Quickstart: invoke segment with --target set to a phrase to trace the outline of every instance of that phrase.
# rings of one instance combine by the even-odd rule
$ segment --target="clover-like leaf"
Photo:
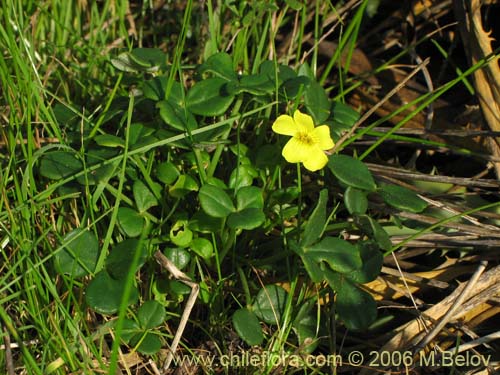
[[[62,179],[75,174],[83,169],[83,163],[76,157],[75,153],[66,151],[53,151],[42,156],[39,171],[42,176],[55,180]]]
[[[240,211],[234,212],[228,216],[227,223],[230,228],[237,229],[251,230],[256,228],[263,224],[265,220],[265,216],[262,209],[254,208],[247,208]]]
[[[135,210],[131,208],[127,207],[119,207],[118,212],[117,218],[119,226],[127,236],[132,237],[138,237],[142,233],[144,226],[145,221],[143,217]]]
[[[368,207],[368,202],[365,191],[360,190],[349,186],[346,190],[344,196],[344,202],[349,213],[358,215],[365,214]]]
[[[209,259],[214,255],[214,251],[212,243],[208,240],[204,238],[200,237],[193,239],[190,245],[189,246],[191,250],[201,257],[205,259]]]
[[[198,183],[195,178],[190,175],[182,174],[178,178],[174,185],[170,186],[169,193],[172,197],[177,198],[181,198],[185,196],[191,192],[198,190]]]
[[[287,298],[287,292],[282,287],[272,284],[274,285],[268,285],[261,289],[258,293],[254,303],[253,304],[253,310],[256,316],[263,321],[270,324],[278,324],[284,311]]]
[[[234,205],[231,199],[227,193],[221,188],[217,186],[213,185],[206,184],[200,188],[199,194],[199,198],[201,206],[206,213],[211,216],[219,218],[223,218],[228,216],[231,213],[235,211]]]
[[[103,314],[113,314],[117,312],[121,303],[126,283],[122,280],[117,280],[113,278],[104,270],[97,274],[93,280],[89,284],[86,291],[86,301],[91,308],[96,311]],[[133,286],[126,305],[131,305],[137,301],[139,296],[137,288]]]
[[[237,208],[238,210],[242,210],[248,208],[252,208],[263,209],[264,203],[262,189],[258,187],[254,186],[248,186],[238,189],[236,194]]]
[[[141,326],[144,329],[151,329],[156,327],[162,324],[165,319],[166,315],[165,309],[163,305],[156,301],[152,300],[151,301],[147,301],[143,304],[142,304],[137,313],[137,316]]]
[[[324,261],[329,265],[332,270],[343,273],[348,273],[360,268],[362,265],[361,257],[357,248],[348,242],[338,238],[330,237],[326,237],[318,243],[305,249],[304,252],[308,257],[318,262]]]
[[[237,75],[233,67],[233,62],[232,58],[228,53],[224,52],[219,52],[211,56],[202,64],[197,68],[197,73],[202,74],[208,72],[212,74],[213,76],[221,78],[227,81],[237,80]]]
[[[305,226],[305,227],[301,242],[301,245],[308,246],[312,244],[318,240],[323,230],[326,223],[326,208],[328,197],[328,192],[326,188],[320,191],[317,205],[311,214]]]
[[[190,244],[193,237],[193,233],[188,227],[188,221],[183,219],[177,220],[171,228],[169,235],[170,235],[170,240],[177,246],[182,248],[186,247]]]
[[[223,88],[227,81],[222,78],[209,78],[195,84],[188,92],[186,98],[187,109],[195,114],[207,116],[215,116],[222,115],[229,107],[233,101],[234,97],[235,96],[224,93]]]
[[[245,308],[241,308],[234,313],[232,319],[233,325],[236,331],[241,338],[249,345],[260,345],[264,339],[261,326],[257,317],[254,313]]]
[[[427,203],[422,199],[414,192],[402,186],[385,184],[380,187],[379,192],[385,202],[391,206],[401,210],[406,211],[417,213],[421,212],[427,207]]]
[[[146,185],[145,183],[140,180],[136,180],[133,185],[133,193],[135,202],[140,213],[147,211],[150,207],[157,206],[158,202],[155,196],[151,191]]]
[[[332,155],[329,160],[328,167],[338,180],[346,185],[363,190],[370,191],[375,190],[376,186],[371,173],[363,162],[346,155]]]
[[[67,234],[63,239],[63,249],[55,254],[54,259],[56,270],[62,274],[68,274],[70,277],[75,278],[82,277],[94,271],[97,263],[99,252],[99,248],[98,241],[94,234],[86,230],[80,229],[75,229]]]
[[[136,272],[145,262],[147,258],[147,250],[143,243],[136,239],[126,239],[113,247],[106,260],[106,268],[110,275],[111,275],[116,279],[122,279],[130,273],[128,272]],[[133,263],[136,252],[140,252],[138,262],[135,269],[131,271],[132,263]]]
[[[340,287],[337,291],[336,306],[338,312],[341,319],[347,327],[352,330],[362,330],[366,328],[375,321],[377,314],[376,302],[370,294],[349,281],[345,279]]]
[[[191,258],[189,252],[184,249],[178,248],[167,248],[164,252],[165,256],[171,261],[172,261],[179,270],[181,270],[187,266],[188,265]]]

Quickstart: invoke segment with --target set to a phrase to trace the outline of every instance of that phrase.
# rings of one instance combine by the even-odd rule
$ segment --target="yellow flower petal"
[[[307,159],[303,161],[303,164],[306,169],[313,172],[322,169],[327,164],[328,160],[327,156],[325,154],[322,150],[316,147],[314,150],[310,150],[310,153]]]
[[[282,154],[286,161],[290,163],[294,163],[301,162],[307,158],[310,152],[314,147],[309,146],[300,141],[294,137],[289,140],[282,150]]]
[[[322,125],[317,127],[313,130],[314,137],[315,136],[318,141],[318,146],[319,146],[321,150],[328,150],[334,147],[334,143],[330,136],[330,130],[328,126],[326,125]]]
[[[294,113],[294,120],[298,127],[303,129],[300,130],[309,132],[313,131],[314,127],[314,125],[312,117],[306,114],[301,113],[298,109]]]
[[[272,130],[276,133],[284,135],[292,136],[296,134],[297,130],[298,130],[294,120],[291,116],[285,115],[280,115],[275,121],[272,126]]]

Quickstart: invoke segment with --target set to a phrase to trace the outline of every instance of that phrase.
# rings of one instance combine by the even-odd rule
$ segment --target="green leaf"
[[[56,180],[65,178],[75,174],[83,169],[83,163],[75,156],[75,153],[66,151],[53,151],[42,156],[39,171],[42,176]]]
[[[228,194],[221,188],[213,185],[205,184],[207,185],[202,186],[199,192],[199,198],[201,206],[206,213],[211,216],[221,218],[227,217],[231,213],[235,211],[235,209],[232,201]]]
[[[376,302],[371,295],[344,278],[340,288],[337,291],[336,306],[339,316],[349,330],[362,330],[367,328],[375,321],[377,314]]]
[[[358,242],[356,245],[359,249],[363,264],[361,269],[355,270],[345,275],[347,277],[352,281],[359,283],[367,283],[376,279],[380,274],[383,262],[383,258],[382,254],[377,247],[373,243],[369,242]]]
[[[346,185],[363,190],[371,191],[375,190],[376,186],[370,171],[368,169],[365,164],[358,160],[346,155],[331,155],[328,164],[331,171],[337,179]]]
[[[172,197],[177,198],[181,198],[193,191],[198,191],[198,183],[192,176],[188,175],[180,175],[176,182],[169,189],[169,193]]]
[[[324,189],[320,191],[318,202],[310,217],[305,226],[304,232],[301,241],[301,246],[309,246],[318,240],[323,231],[324,227],[326,223],[326,207],[328,199],[328,190]]]
[[[187,110],[187,109],[172,101],[167,101],[163,100],[158,102],[156,106],[159,110],[160,116],[165,123],[173,128],[181,131],[185,131],[187,130],[192,131],[198,127],[196,120],[192,113]]]
[[[165,87],[167,87],[168,82],[168,78],[165,74],[161,76],[157,76],[152,79],[148,80],[142,82],[142,89],[144,97],[145,97],[154,101],[159,101],[165,99]]]
[[[275,88],[274,82],[269,79],[267,75],[261,74],[254,74],[241,77],[238,81],[234,81],[230,82],[226,85],[226,90],[229,94],[233,95],[237,95],[245,92],[254,95],[263,95],[268,93],[272,93]]]
[[[190,294],[191,290],[189,286],[182,282],[177,280],[168,280],[168,292],[178,296],[186,295]]]
[[[315,81],[311,81],[304,93],[304,98],[306,107],[309,113],[313,118],[316,125],[320,125],[329,118],[330,110],[330,103],[327,95],[323,87],[319,83]]]
[[[157,76],[150,80],[143,81],[142,88],[143,96],[156,102],[167,100],[170,104],[175,104],[182,107],[184,105],[185,93],[185,89],[181,83],[177,81],[171,82],[170,92],[167,98],[166,90],[169,80],[168,75],[163,75],[161,76]]]
[[[298,338],[299,346],[304,349],[307,353],[311,353],[317,346],[319,342],[317,339],[317,330],[318,324],[317,320],[316,301],[313,299],[309,299],[306,303],[302,304],[293,323],[293,328]]]
[[[357,217],[357,222],[361,229],[368,235],[374,239],[376,243],[380,246],[381,249],[388,250],[392,249],[392,244],[389,236],[382,226],[374,219],[367,215]]]
[[[119,226],[128,237],[138,237],[142,233],[144,226],[144,219],[138,212],[131,208],[125,207],[119,207],[117,217]]]
[[[423,200],[414,192],[408,189],[401,186],[384,184],[380,188],[378,192],[382,197],[387,204],[395,208],[399,209],[403,211],[407,211],[416,213],[420,213],[427,207],[427,203]]]
[[[165,256],[172,262],[174,263],[176,267],[180,270],[184,269],[189,263],[191,258],[189,253],[185,249],[177,248],[167,248],[164,252]]]
[[[102,314],[106,314],[110,315],[116,313],[120,306],[126,283],[122,280],[117,280],[111,277],[107,272],[103,270],[97,274],[93,280],[89,284],[86,291],[86,302],[92,309]],[[134,303],[138,300],[139,296],[137,288],[134,285],[133,287],[126,305],[130,305]]]
[[[254,313],[245,308],[241,308],[234,313],[232,319],[233,325],[236,331],[241,338],[250,346],[259,345],[263,342],[264,338],[260,324],[258,319]]]
[[[191,218],[189,224],[189,228],[194,231],[204,233],[215,233],[219,232],[222,228],[223,220],[222,218],[216,218],[207,214],[202,211],[197,211]]]
[[[285,0],[286,4],[291,8],[296,11],[297,11],[301,10],[304,6],[305,4],[302,2],[298,0]]]
[[[254,229],[260,226],[265,220],[265,216],[262,209],[254,208],[249,208],[229,214],[227,221],[228,226],[233,229],[240,229],[249,230]]]
[[[358,189],[349,186],[346,190],[344,196],[344,202],[349,213],[359,215],[365,214],[368,207],[368,201],[366,195],[366,193]]]
[[[193,237],[193,233],[188,227],[188,220],[177,220],[171,228],[170,233],[170,239],[175,245],[183,248],[189,245]]]
[[[151,207],[155,206],[159,203],[154,195],[144,183],[140,180],[136,180],[133,185],[133,193],[135,202],[140,213],[144,213],[146,211]]]
[[[247,208],[252,208],[263,209],[264,203],[262,189],[258,187],[254,186],[247,186],[239,189],[236,194],[237,210],[240,211]]]
[[[91,171],[86,171],[87,173],[76,178],[80,184],[85,185],[89,184],[91,185],[99,183],[104,181],[106,182],[116,173],[117,169],[118,161],[114,162],[100,167]],[[88,150],[86,155],[86,168],[101,163],[110,159],[118,153],[114,149],[101,147],[97,149],[92,148]]]
[[[152,72],[157,71],[157,67],[149,68],[142,66],[134,61],[130,56],[130,52],[124,52],[115,57],[111,59],[111,64],[117,69],[124,72],[136,73],[142,71],[148,71]]]
[[[222,115],[229,107],[233,101],[234,96],[225,94],[223,91],[223,87],[227,81],[221,78],[209,78],[194,85],[188,92],[186,98],[186,102],[188,110],[195,114],[207,116],[215,116]]]
[[[108,134],[101,134],[103,135],[98,135],[94,137],[94,139],[99,146],[108,147],[124,147],[125,145],[125,141],[121,138],[120,137]]]
[[[166,64],[167,58],[166,54],[159,49],[155,48],[134,48],[130,54],[130,59],[140,66],[147,68],[159,67]]]
[[[212,243],[208,240],[204,238],[199,237],[194,239],[193,239],[189,247],[194,252],[201,257],[206,260],[210,259],[214,254],[214,251]]]
[[[115,58],[111,58],[111,62],[114,67],[119,70],[132,73],[143,72],[153,73],[158,71],[162,67],[166,65],[166,56],[160,49],[144,48],[137,48],[129,52],[124,52],[120,54]]]
[[[86,230],[80,229],[75,229],[67,234],[63,239],[63,249],[55,254],[54,259],[56,270],[61,274],[68,274],[70,277],[75,278],[82,277],[94,271],[96,266],[99,253],[99,248],[98,241],[94,234]]]
[[[130,319],[124,319],[122,328],[121,333],[121,338],[124,342],[129,343],[132,338],[138,334],[140,334],[143,332],[139,325],[134,321]],[[119,320],[114,320],[115,323]]]
[[[293,187],[290,187],[279,189],[272,191],[270,199],[274,204],[283,205],[289,204],[290,203],[296,199],[297,199],[300,193],[299,189],[295,186],[291,186]]]
[[[280,64],[276,64],[275,61],[269,60],[264,60],[259,67],[259,73],[266,76],[268,80],[272,82],[274,86],[278,86],[278,87],[286,81],[297,77],[297,73],[293,69],[286,65]],[[278,82],[276,83],[276,77]]]
[[[344,130],[349,130],[357,122],[361,115],[355,110],[349,106],[342,102],[337,101],[332,103],[331,114],[332,112],[333,119],[337,126],[341,127]]]
[[[151,301],[147,301],[138,309],[137,316],[140,324],[143,329],[151,329],[156,327],[160,325],[164,322],[166,315],[165,309],[163,305],[156,301],[152,300]]]
[[[307,62],[305,62],[299,66],[298,73],[299,76],[301,76],[309,78],[311,80],[315,80],[315,74],[313,70]]]
[[[311,83],[311,79],[305,76],[299,76],[292,78],[288,79],[280,86],[279,91],[281,95],[288,99],[297,97],[302,91],[306,87]]]
[[[175,165],[171,162],[166,162],[160,163],[157,167],[156,175],[159,180],[167,185],[171,184],[178,178],[180,174],[178,170]]]
[[[380,4],[380,0],[368,0],[366,8],[366,12],[369,17],[371,18],[375,16],[376,15]]]
[[[234,169],[231,174],[229,180],[229,187],[235,190],[239,190],[240,188],[252,185],[254,177],[256,177],[258,174],[253,166],[249,165],[241,165]]]
[[[317,262],[313,257],[307,255],[303,255],[301,258],[305,268],[312,282],[317,283],[321,283],[324,279],[324,275],[323,271]]]
[[[129,144],[132,145],[141,144],[143,139],[152,136],[152,135],[155,131],[155,129],[151,127],[145,126],[144,124],[140,123],[134,123],[130,125]]]
[[[207,72],[212,73],[214,76],[219,77],[227,81],[237,80],[235,79],[239,78],[233,68],[233,62],[232,58],[228,53],[224,52],[220,52],[211,56],[202,64],[197,68],[197,72],[200,74]]]
[[[345,240],[331,237],[325,237],[322,241],[308,248],[304,248],[304,253],[312,259],[318,262],[324,261],[329,265],[332,270],[343,273],[347,273],[360,268],[362,265],[361,257],[357,248]]]
[[[148,355],[153,355],[160,351],[162,345],[161,341],[158,336],[150,332],[148,332],[144,337],[137,348],[137,352],[138,351],[143,354]]]
[[[110,275],[111,275],[116,279],[122,279],[128,275],[136,252],[139,251],[140,255],[138,263],[136,267],[132,272],[135,273],[145,262],[147,258],[147,251],[144,245],[138,239],[126,239],[113,247],[106,260],[106,268]]]
[[[269,324],[277,325],[280,321],[285,308],[287,293],[282,287],[272,284],[274,285],[267,285],[258,292],[256,299],[253,305],[253,310],[256,316],[261,320]]]

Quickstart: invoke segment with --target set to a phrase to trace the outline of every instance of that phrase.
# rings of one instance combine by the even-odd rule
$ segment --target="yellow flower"
[[[323,168],[329,160],[323,151],[333,148],[334,143],[330,136],[330,128],[326,125],[322,125],[315,128],[311,116],[302,113],[297,109],[293,116],[283,115],[279,116],[273,124],[271,129],[276,133],[284,135],[292,136],[285,146],[282,151],[282,155],[288,162],[293,163],[302,162],[305,168],[311,171],[316,171]]]

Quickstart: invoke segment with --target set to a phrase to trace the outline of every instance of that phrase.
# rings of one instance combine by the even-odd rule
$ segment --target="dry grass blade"
[[[454,0],[454,8],[456,16],[459,21],[461,35],[465,45],[465,50],[472,65],[485,58],[494,55],[494,52],[491,43],[492,39],[489,34],[485,31],[485,27],[482,22],[481,9],[483,5],[483,1],[477,0]],[[496,132],[500,131],[500,70],[498,64],[498,60],[499,56],[497,55],[482,69],[474,72],[474,83],[476,91],[476,95],[479,100],[483,115],[487,123],[491,130]],[[500,147],[498,138],[491,138],[489,145],[492,153],[496,156],[500,156]],[[500,177],[500,163],[495,163],[497,177]]]
[[[400,178],[407,180],[411,180],[435,182],[446,183],[462,186],[470,187],[493,188],[500,188],[500,182],[495,180],[483,179],[477,179],[453,177],[438,175],[430,175],[422,173],[410,171],[401,168],[379,165],[371,163],[366,163],[369,169],[377,175],[384,176],[388,176]]]
[[[415,345],[422,340],[424,329],[421,319],[423,318],[431,324],[433,324],[443,318],[460,296],[463,296],[464,303],[458,311],[456,309],[447,319],[447,321],[452,321],[462,316],[476,307],[486,302],[498,294],[498,285],[500,281],[500,266],[497,266],[479,275],[477,282],[471,283],[470,291],[464,292],[467,285],[463,284],[456,288],[449,296],[425,311],[417,318],[394,330],[395,334],[379,351],[379,353],[385,351],[391,352],[396,351],[403,351]],[[367,369],[360,372],[365,375],[371,372]]]
[[[482,261],[478,268],[469,281],[463,290],[458,296],[452,305],[446,313],[427,335],[414,347],[413,352],[417,353],[432,341],[444,327],[453,317],[455,313],[458,309],[462,303],[471,293],[477,281],[486,268],[488,263],[486,261]]]
[[[386,95],[377,103],[372,107],[365,113],[361,117],[352,127],[352,128],[337,141],[332,151],[333,153],[340,149],[340,146],[348,139],[353,135],[358,128],[360,126],[380,107],[392,97],[400,91],[407,83],[409,81],[429,63],[430,59],[426,59],[420,64]]]

